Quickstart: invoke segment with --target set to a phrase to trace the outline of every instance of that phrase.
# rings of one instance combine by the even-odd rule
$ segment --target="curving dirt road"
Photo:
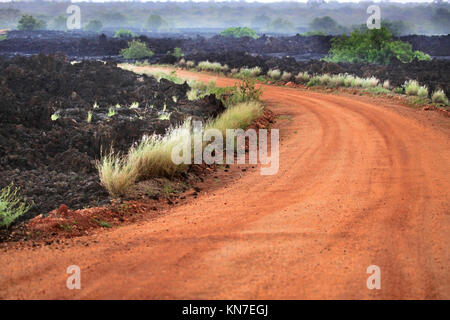
[[[329,95],[281,87],[265,86],[264,99],[275,113],[285,116],[278,123],[282,139],[280,149],[280,169],[277,175],[261,176],[258,170],[251,170],[236,181],[212,193],[206,193],[185,205],[177,207],[156,219],[101,232],[84,238],[88,245],[58,249],[53,245],[31,250],[11,250],[0,253],[0,298],[53,298],[245,299],[450,299],[450,125],[448,119],[384,102],[375,102],[368,98]],[[75,264],[82,269],[82,290],[67,290],[66,285],[66,267]],[[366,285],[368,265],[378,265],[381,269],[381,290],[369,290]],[[211,76],[182,72],[182,76],[209,80]],[[218,78],[218,85],[229,84],[234,80]]]

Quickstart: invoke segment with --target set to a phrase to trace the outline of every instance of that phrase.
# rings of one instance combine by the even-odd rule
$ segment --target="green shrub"
[[[246,37],[250,37],[256,39],[258,38],[256,31],[250,28],[246,27],[231,27],[224,30],[220,33],[220,35],[225,36],[231,36],[237,38]]]
[[[126,59],[141,59],[150,57],[154,55],[153,51],[152,51],[148,48],[146,43],[141,42],[138,40],[132,40],[132,41],[128,43],[129,47],[120,51],[120,55],[121,55]]]
[[[7,39],[7,35],[4,35],[0,34],[0,41],[3,41]]]
[[[181,48],[177,47],[175,47],[173,51],[174,52],[170,54],[179,59],[183,57],[184,57],[184,53],[183,53]]]
[[[240,83],[234,86],[232,94],[230,98],[229,104],[231,103],[232,105],[244,102],[255,101],[259,101],[262,94],[262,89],[256,87],[256,83],[254,79],[247,78]]]
[[[41,30],[46,28],[46,25],[44,21],[35,19],[32,15],[23,15],[19,21],[18,24],[17,28],[20,30],[32,31],[33,30]]]
[[[324,32],[320,31],[310,31],[300,34],[303,36],[317,36],[317,35],[321,36],[325,36],[326,34]]]
[[[321,82],[319,77],[317,76],[313,76],[313,78],[312,76],[308,82],[307,82],[306,86],[310,87],[315,86],[321,85]]]
[[[432,95],[432,102],[437,103],[448,105],[449,105],[449,101],[445,94],[443,90],[439,89],[435,91],[434,91]]]
[[[404,88],[402,87],[397,87],[393,89],[394,93],[401,94],[404,92]]]
[[[402,62],[410,62],[414,59],[423,60],[431,60],[431,56],[419,51],[413,51],[411,45],[405,42],[393,40],[392,35],[387,28],[383,27],[379,29],[356,30],[352,32],[350,36],[345,35],[333,38],[331,41],[331,48],[328,56],[323,60],[334,62],[369,63],[388,64],[392,58],[396,58]]]
[[[150,15],[147,21],[147,27],[153,32],[158,32],[163,26],[167,24],[167,22],[159,15],[154,14]]]
[[[12,184],[0,190],[0,227],[8,228],[14,221],[24,214],[29,210],[30,206],[25,203],[20,197],[18,193],[20,188],[15,188]]]
[[[129,30],[121,28],[115,32],[114,38],[132,38],[136,36],[134,33]]]

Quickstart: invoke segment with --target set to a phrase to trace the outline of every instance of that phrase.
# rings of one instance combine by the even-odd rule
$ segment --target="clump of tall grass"
[[[151,75],[156,78],[158,82],[162,79],[165,79],[174,83],[179,84],[185,84],[183,83],[187,80],[178,77],[176,74],[176,71],[172,71],[169,73],[163,71],[155,70],[150,70],[146,71],[146,74]]]
[[[150,64],[148,60],[147,59],[143,61],[137,61],[136,60],[135,65],[139,67],[149,66]]]
[[[169,129],[164,136],[156,135],[148,136],[144,136],[141,141],[137,146],[133,146],[129,151],[127,157],[127,166],[132,167],[135,172],[136,170],[136,178],[139,180],[155,176],[160,177],[172,177],[184,169],[184,165],[176,165],[171,159],[172,150],[175,146],[186,141],[185,139],[190,139],[191,127],[189,118],[181,126]]]
[[[372,88],[377,86],[379,82],[380,81],[376,78],[372,76],[373,77],[363,78],[362,81],[362,87],[365,88]]]
[[[324,75],[316,75],[310,78],[310,79],[307,84],[307,86],[311,86],[324,85],[324,86],[328,85],[330,79],[331,79],[330,75],[326,74],[322,74]]]
[[[210,62],[207,60],[208,61],[203,61],[198,63],[197,68],[202,71],[206,71],[221,72],[223,71],[223,66],[218,62]]]
[[[344,80],[344,86],[347,87],[351,87],[352,85],[352,81],[356,78],[352,75],[345,75]]]
[[[426,86],[420,86],[417,93],[418,96],[423,98],[427,98],[428,96],[428,87]]]
[[[281,76],[281,71],[277,69],[271,69],[269,70],[268,70],[267,74],[271,79],[275,80],[279,80]]]
[[[193,132],[190,119],[187,119],[182,126],[169,129],[164,136],[152,135],[154,136],[144,136],[140,143],[130,148],[128,154],[124,156],[111,153],[107,155],[98,163],[97,167],[102,185],[106,188],[111,195],[115,197],[125,195],[130,188],[134,185],[136,181],[152,177],[172,177],[185,170],[186,164],[175,164],[172,160],[172,152],[177,145],[193,141]],[[217,129],[225,134],[227,129],[234,129],[247,127],[257,118],[262,114],[262,106],[260,102],[256,101],[249,101],[240,103],[226,109],[220,116],[213,120],[208,121],[206,125],[206,129]]]
[[[197,100],[201,98],[201,94],[199,89],[193,88],[192,88],[187,92],[186,96],[187,95],[188,100],[192,101]]]
[[[345,85],[345,76],[341,74],[337,75],[332,75],[328,81],[328,86],[333,88],[340,87],[344,87]]]
[[[298,83],[307,83],[310,79],[311,77],[308,72],[299,72],[295,77],[295,81]]]
[[[227,129],[235,129],[239,128],[243,129],[247,127],[256,119],[262,114],[262,110],[261,103],[257,101],[249,101],[236,104],[232,107],[226,109],[219,117],[212,121],[208,123],[207,128],[212,128],[220,130],[224,135]]]
[[[319,85],[326,86],[332,88],[343,87],[366,88],[375,88],[379,86],[379,81],[376,77],[361,78],[356,76],[345,74],[329,75],[331,74],[324,74],[322,75],[316,75],[310,78],[308,82],[307,81],[307,86],[315,86]]]
[[[390,89],[390,82],[389,80],[385,80],[383,83],[383,85],[382,85],[384,89]]]
[[[438,103],[442,104],[449,105],[449,101],[446,95],[443,90],[439,89],[434,91],[431,98],[433,103]]]
[[[121,155],[117,155],[112,152],[107,155],[103,157],[97,165],[97,169],[99,173],[99,178],[102,185],[106,188],[110,195],[116,197],[124,195],[136,181],[137,176],[137,172],[134,167],[130,166],[128,162],[126,157],[122,157]]]
[[[19,188],[14,187],[11,183],[10,185],[0,190],[0,227],[8,228],[11,224],[21,216],[25,214],[31,207],[23,201],[19,195]]]
[[[239,75],[243,76],[244,77],[256,77],[260,75],[262,71],[260,67],[246,68],[248,67],[242,67],[239,71]]]
[[[331,79],[331,76],[328,74],[318,75],[318,79],[320,83],[320,84],[325,86],[328,85]]]
[[[356,88],[363,87],[363,79],[355,76],[353,78],[352,76],[350,83],[350,87]]]
[[[281,79],[285,82],[286,82],[290,81],[292,77],[292,73],[285,71],[282,74]]]
[[[186,61],[186,66],[187,68],[191,68],[195,67],[195,62],[193,61],[190,60]]]
[[[415,96],[417,95],[420,87],[419,83],[415,80],[410,80],[406,82],[405,82],[404,86],[406,95]]]
[[[315,76],[312,76],[306,84],[306,86],[310,87],[315,86],[321,85],[321,83],[319,77],[317,75],[313,75]]]

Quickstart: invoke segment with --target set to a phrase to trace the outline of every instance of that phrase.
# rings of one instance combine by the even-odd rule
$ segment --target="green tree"
[[[114,38],[132,38],[136,36],[134,33],[129,30],[121,28],[115,32]]]
[[[256,31],[247,27],[231,27],[224,30],[220,33],[220,35],[225,36],[231,36],[237,38],[246,37],[250,37],[256,39],[258,38]]]
[[[115,27],[124,26],[127,24],[127,17],[123,14],[119,12],[109,12],[102,15],[101,20],[102,20],[104,24]]]
[[[138,40],[132,40],[132,41],[128,43],[129,47],[120,51],[120,55],[121,55],[126,59],[141,59],[150,57],[154,55],[154,52],[150,50],[147,46],[147,44]]]
[[[444,34],[448,34],[450,29],[450,10],[449,10],[445,8],[438,8],[436,10],[432,20],[434,25],[437,32]]]
[[[267,27],[271,23],[271,19],[267,16],[263,14],[264,15],[260,15],[256,16],[252,19],[251,26],[259,29]]]
[[[269,29],[273,31],[280,32],[291,32],[295,30],[294,25],[289,21],[281,18],[277,18],[270,24]]]
[[[333,38],[331,41],[331,48],[328,55],[325,59],[326,61],[337,62],[363,63],[384,64],[388,64],[392,58],[396,58],[402,62],[410,62],[414,59],[423,60],[431,60],[430,56],[422,52],[413,50],[410,43],[399,41],[394,41],[392,35],[386,27],[382,27],[379,29],[354,30],[349,36],[345,35]]]
[[[45,29],[46,25],[45,21],[35,19],[33,16],[29,15],[23,15],[19,21],[19,23],[17,27],[19,30],[27,30],[25,31],[40,30]]]
[[[159,15],[153,14],[148,18],[147,22],[147,26],[151,31],[156,32],[165,24],[165,20]]]
[[[171,53],[174,57],[179,58],[183,57],[184,55],[184,53],[183,53],[181,48],[177,47],[175,47],[173,53]]]
[[[85,30],[89,31],[98,32],[102,30],[103,26],[102,22],[98,20],[90,20],[84,28]]]
[[[322,32],[326,34],[340,34],[345,32],[347,30],[344,27],[339,25],[335,20],[328,16],[323,16],[325,17],[315,17],[309,25],[309,27],[311,31],[315,31]]]
[[[56,30],[66,30],[67,28],[67,23],[66,25],[67,18],[63,16],[58,16],[51,22],[50,27],[51,29]]]

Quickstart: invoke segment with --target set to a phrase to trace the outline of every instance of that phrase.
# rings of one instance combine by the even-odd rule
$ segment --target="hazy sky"
[[[250,2],[271,3],[276,2],[307,2],[307,0],[247,0],[245,1]],[[412,2],[417,3],[429,3],[434,1],[432,0],[389,0],[389,2],[412,3]],[[333,0],[335,1],[343,3],[348,2],[359,2],[359,0]],[[91,0],[91,2],[107,2],[110,0]],[[159,1],[151,0],[144,0],[143,1],[161,2],[165,2],[168,0],[157,0]],[[192,0],[195,2],[207,2],[210,0]],[[86,0],[72,0],[72,2],[83,2]],[[189,1],[187,0],[171,0],[172,2],[177,1],[181,2],[185,1]],[[111,1],[116,1],[127,2],[127,0],[113,0]],[[10,0],[0,0],[0,2],[10,2]],[[226,1],[228,0],[216,0],[216,2],[219,2]],[[383,2],[380,0],[373,0],[373,2]],[[448,0],[444,0],[444,2],[448,2]]]

